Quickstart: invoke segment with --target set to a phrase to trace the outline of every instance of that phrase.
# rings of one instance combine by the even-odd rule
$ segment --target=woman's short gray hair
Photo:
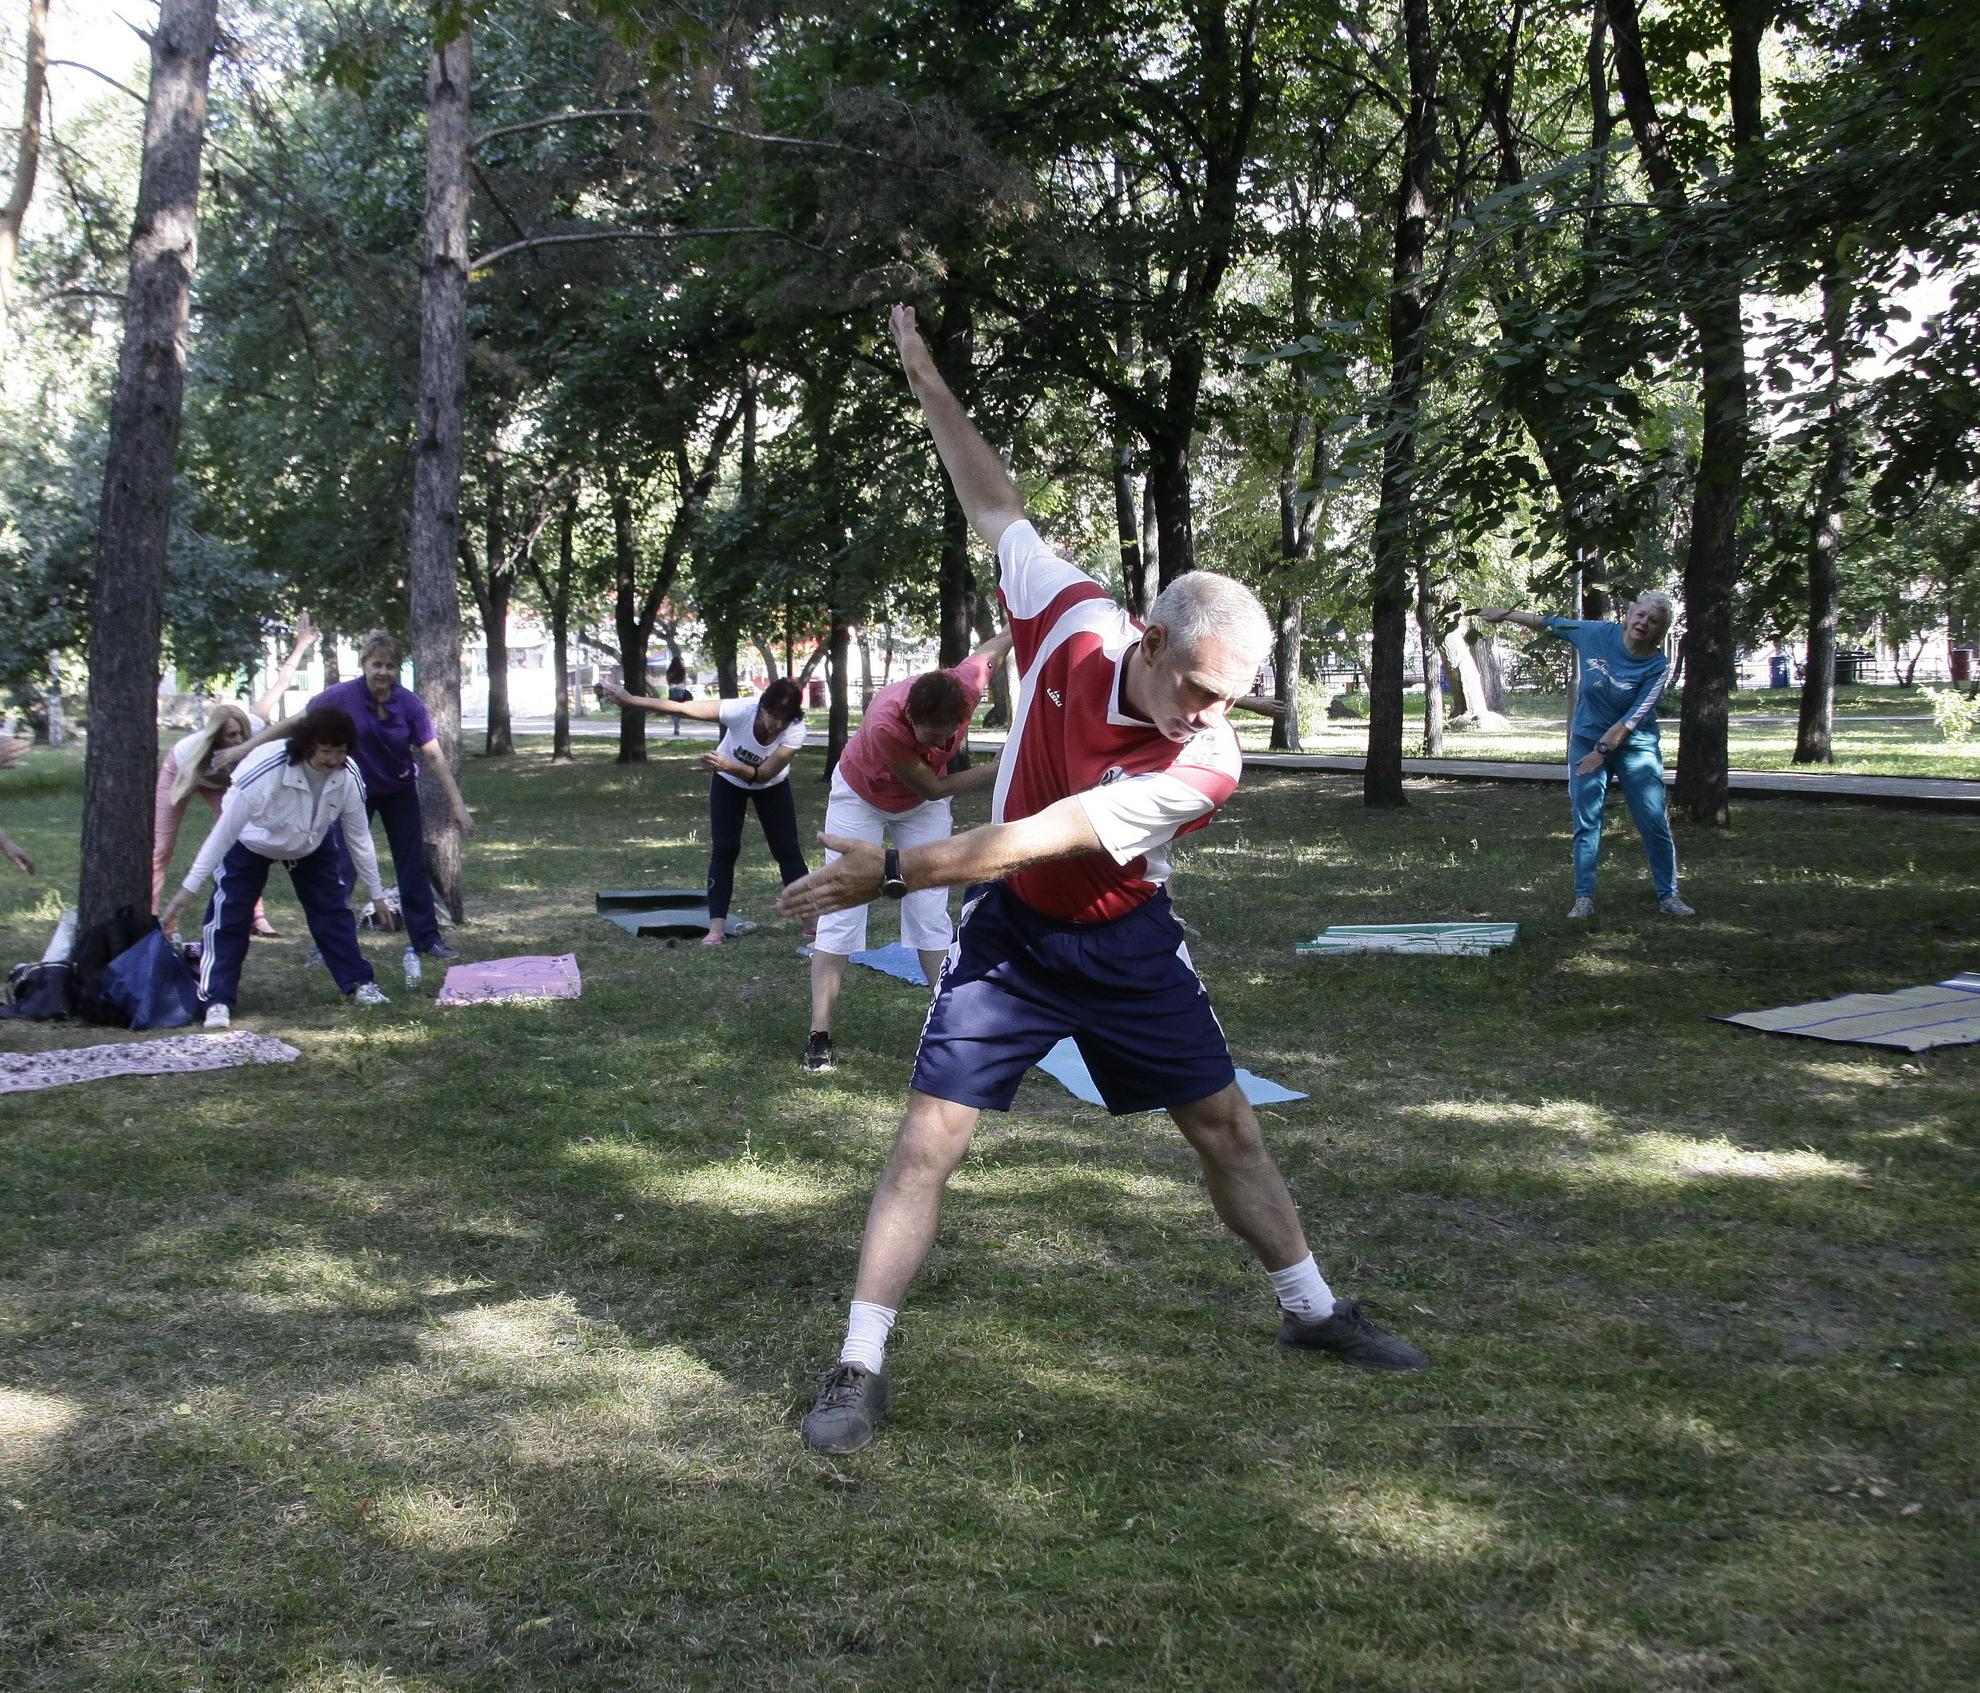
[[[1161,626],[1178,650],[1192,654],[1208,637],[1221,640],[1246,657],[1253,671],[1266,660],[1272,646],[1273,630],[1265,610],[1251,590],[1234,579],[1213,572],[1197,570],[1184,574],[1162,590],[1148,612],[1148,624]]]
[[[375,651],[382,652],[395,664],[403,662],[403,649],[397,638],[384,628],[375,628],[365,633],[359,643],[359,661],[361,665],[368,662]]]
[[[1657,590],[1648,590],[1637,596],[1636,604],[1644,605],[1661,614],[1667,628],[1674,622],[1675,612],[1674,603],[1669,595]]]

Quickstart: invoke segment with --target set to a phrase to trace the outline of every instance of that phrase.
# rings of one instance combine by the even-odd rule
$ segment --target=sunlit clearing
[[[43,1446],[56,1439],[83,1415],[82,1405],[72,1399],[0,1387],[0,1471],[31,1460]]]
[[[1554,967],[1557,971],[1587,977],[1608,977],[1641,976],[1643,967],[1640,960],[1620,953],[1610,956],[1592,952],[1584,952],[1556,962]]]
[[[244,1259],[234,1275],[246,1307],[263,1313],[348,1311],[396,1304],[401,1295],[397,1287],[380,1281],[352,1259],[316,1247],[273,1249]]]
[[[413,1487],[381,1495],[376,1502],[376,1522],[385,1537],[409,1549],[449,1552],[477,1550],[497,1546],[511,1537],[516,1525],[516,1511],[508,1503],[432,1487]]]
[[[709,1205],[744,1214],[763,1212],[792,1212],[824,1205],[834,1196],[829,1185],[786,1169],[763,1167],[747,1160],[705,1167],[685,1175],[679,1183],[679,1198],[688,1202]]]
[[[676,1204],[692,1204],[744,1214],[797,1212],[829,1202],[837,1191],[830,1184],[787,1168],[759,1164],[749,1157],[710,1164],[682,1173],[654,1151],[626,1139],[567,1145],[564,1156],[573,1164],[611,1170],[632,1197]]]
[[[1444,1498],[1431,1498],[1401,1487],[1365,1487],[1325,1495],[1300,1514],[1303,1526],[1331,1536],[1346,1548],[1372,1554],[1444,1563],[1505,1552],[1505,1526],[1495,1514],[1476,1506]]]
[[[1538,1105],[1467,1100],[1443,1100],[1423,1103],[1399,1114],[1412,1115],[1429,1122],[1442,1122],[1460,1126],[1524,1128],[1548,1133],[1588,1137],[1613,1130],[1616,1125],[1608,1112],[1589,1102],[1571,1100],[1546,1102]]]
[[[1859,1163],[1835,1159],[1809,1149],[1776,1151],[1741,1148],[1724,1140],[1702,1141],[1664,1133],[1648,1132],[1629,1136],[1622,1148],[1593,1156],[1591,1165],[1630,1182],[1676,1185],[1701,1178],[1726,1177],[1773,1180],[1862,1180],[1865,1172]]]
[[[561,1294],[478,1307],[444,1317],[422,1340],[422,1349],[434,1356],[466,1356],[514,1361],[570,1353],[586,1345],[594,1325],[579,1312],[570,1296]]]
[[[408,1681],[381,1668],[345,1660],[337,1663],[318,1666],[297,1679],[282,1684],[281,1693],[418,1693],[437,1684],[424,1678]]]

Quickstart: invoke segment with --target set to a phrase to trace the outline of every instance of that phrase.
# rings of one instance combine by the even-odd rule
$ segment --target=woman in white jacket
[[[211,874],[216,879],[204,926],[199,982],[208,1028],[228,1027],[248,943],[251,913],[274,864],[286,864],[311,934],[339,988],[358,1006],[387,1003],[358,945],[355,920],[344,897],[331,830],[335,825],[371,899],[379,927],[392,928],[368,823],[362,782],[349,756],[357,734],[347,711],[319,707],[304,713],[289,736],[258,749],[238,766],[221,812],[179,890],[160,918],[168,932]]]

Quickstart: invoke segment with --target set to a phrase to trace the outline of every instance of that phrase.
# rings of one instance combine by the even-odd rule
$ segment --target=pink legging
[[[151,910],[156,915],[168,866],[173,855],[179,830],[193,794],[197,793],[206,799],[216,822],[221,815],[223,791],[197,786],[184,798],[175,802],[171,795],[179,774],[174,755],[168,750],[162,763],[154,794],[154,839],[152,863]],[[255,926],[267,923],[262,901],[257,900],[252,916]]]

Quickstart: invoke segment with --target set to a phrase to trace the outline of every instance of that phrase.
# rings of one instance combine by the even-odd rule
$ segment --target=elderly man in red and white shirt
[[[819,1450],[850,1453],[866,1445],[890,1398],[883,1351],[902,1298],[934,1239],[945,1184],[965,1153],[982,1108],[1007,1109],[1025,1070],[1063,1037],[1073,1037],[1112,1112],[1165,1107],[1200,1157],[1214,1209],[1267,1268],[1282,1314],[1278,1341],[1385,1371],[1422,1368],[1424,1353],[1371,1323],[1353,1300],[1336,1300],[1313,1259],[1287,1188],[1265,1145],[1167,897],[1170,841],[1207,824],[1236,787],[1241,761],[1226,713],[1245,695],[1270,645],[1270,626],[1254,595],[1230,578],[1192,571],[1163,591],[1143,626],[1036,536],[1008,473],[942,380],[907,308],[895,307],[890,328],[959,503],[979,534],[997,549],[1021,686],[1011,734],[999,766],[991,825],[903,851],[826,837],[839,859],[786,889],[779,909],[807,917],[867,902],[878,892],[992,882],[969,900],[923,1032],[904,1120],[868,1214],[845,1343],[804,1422],[804,1439]]]

